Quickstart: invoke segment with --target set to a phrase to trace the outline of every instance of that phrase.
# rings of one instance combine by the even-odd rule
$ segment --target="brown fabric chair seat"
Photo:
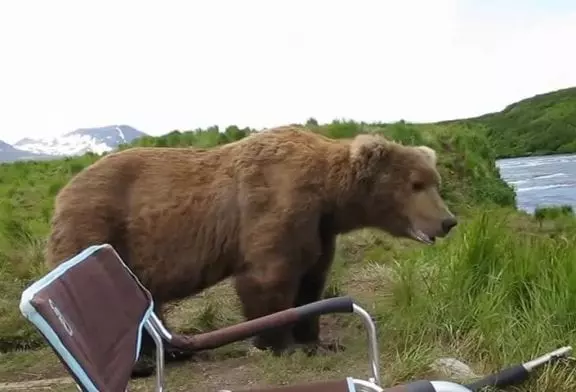
[[[142,329],[154,309],[151,296],[109,245],[91,246],[62,264],[34,283],[23,292],[20,304],[21,313],[33,323],[48,342],[77,383],[86,391],[120,392],[125,390],[130,378],[132,368],[139,355]]]

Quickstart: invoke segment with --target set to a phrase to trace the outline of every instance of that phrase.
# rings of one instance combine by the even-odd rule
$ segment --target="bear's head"
[[[362,134],[355,137],[350,144],[350,157],[355,179],[355,202],[357,217],[362,220],[362,226],[377,227],[395,236],[409,238],[427,244],[434,244],[436,237],[445,237],[457,223],[455,216],[449,210],[439,192],[441,179],[436,166],[437,162],[436,152],[432,148],[425,146],[411,146],[399,144],[378,135]]]

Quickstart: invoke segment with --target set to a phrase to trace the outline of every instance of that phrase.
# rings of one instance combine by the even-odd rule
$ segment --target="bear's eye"
[[[425,186],[426,185],[422,182],[414,182],[412,186],[414,191],[417,192],[424,190]]]

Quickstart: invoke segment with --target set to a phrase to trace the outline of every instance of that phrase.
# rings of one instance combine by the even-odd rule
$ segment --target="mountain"
[[[31,153],[49,155],[55,157],[77,155],[81,155],[87,152],[93,152],[99,154],[113,150],[120,144],[129,143],[147,134],[127,125],[112,125],[108,126],[91,128],[81,128],[58,137],[33,139],[29,138],[24,138],[13,145],[18,149]]]
[[[576,87],[571,87],[529,97],[511,104],[499,112],[485,114],[477,117],[459,120],[446,121],[439,123],[465,123],[481,125],[487,128],[487,134],[496,153],[499,158],[523,156],[528,155],[542,155],[560,153],[576,153]]]
[[[0,162],[9,162],[13,161],[33,159],[37,160],[42,159],[47,159],[51,157],[44,154],[38,154],[18,149],[9,144],[4,142],[0,140]]]

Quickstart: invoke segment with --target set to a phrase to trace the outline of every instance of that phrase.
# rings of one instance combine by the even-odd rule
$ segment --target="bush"
[[[573,207],[570,205],[563,205],[559,206],[553,206],[537,207],[534,212],[534,216],[537,220],[541,221],[547,219],[555,219],[566,216],[573,217],[574,215]]]

